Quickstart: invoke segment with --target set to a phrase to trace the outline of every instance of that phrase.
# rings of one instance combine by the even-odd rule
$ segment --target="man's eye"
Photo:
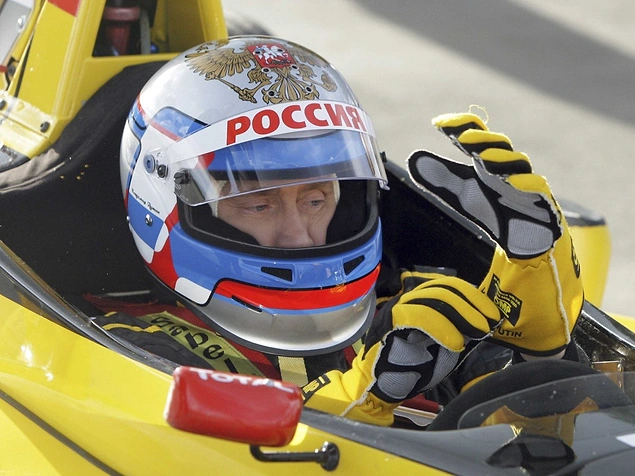
[[[264,211],[269,207],[265,204],[262,204],[258,205],[254,205],[246,207],[245,208],[250,211],[257,212],[262,212]]]
[[[312,200],[309,202],[311,207],[318,207],[325,203],[325,200],[321,199],[322,200]]]

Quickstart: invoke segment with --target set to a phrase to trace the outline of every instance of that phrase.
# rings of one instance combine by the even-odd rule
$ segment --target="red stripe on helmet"
[[[171,231],[172,229],[179,221],[178,207],[176,204],[169,214],[166,218],[165,223],[167,227],[168,231]]]
[[[172,256],[170,242],[170,238],[168,237],[166,242],[161,250],[155,251],[151,263],[147,264],[154,274],[155,274],[166,284],[173,290],[176,286],[176,282],[179,277],[176,272]]]
[[[214,292],[230,299],[236,298],[256,307],[261,307],[273,309],[302,310],[320,309],[340,306],[360,298],[367,294],[375,285],[379,271],[380,264],[373,271],[358,280],[348,283],[327,288],[315,289],[304,289],[300,290],[267,288],[253,286],[229,280],[223,280],[217,286]]]
[[[139,95],[136,100],[137,109],[143,118],[147,125],[152,127],[158,131],[162,134],[174,141],[181,139],[181,136],[175,134],[171,131],[152,118],[150,118],[148,114],[144,109],[141,104]]]

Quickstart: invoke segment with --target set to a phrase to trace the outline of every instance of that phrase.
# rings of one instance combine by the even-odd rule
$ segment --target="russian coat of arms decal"
[[[262,101],[273,104],[299,100],[319,99],[319,88],[331,92],[338,88],[334,81],[323,69],[328,64],[315,56],[309,56],[302,50],[272,42],[261,42],[245,41],[242,50],[227,45],[227,40],[200,45],[195,52],[185,56],[185,60],[193,71],[208,80],[219,81],[234,91],[241,100],[257,103],[257,91],[262,91]],[[232,82],[232,77],[242,75],[246,71],[249,85],[254,84],[253,87],[240,86]],[[315,69],[322,70],[319,79]]]

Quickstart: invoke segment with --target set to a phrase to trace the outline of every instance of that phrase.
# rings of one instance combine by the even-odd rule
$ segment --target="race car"
[[[396,424],[388,428],[360,423],[302,407],[299,389],[286,382],[179,366],[100,329],[83,309],[80,297],[86,293],[141,293],[153,286],[129,234],[119,190],[118,143],[128,111],[141,87],[158,68],[183,48],[229,35],[220,1],[4,0],[0,2],[0,241],[0,429],[0,468],[7,473],[64,474],[201,474],[215,471],[272,474],[378,474],[389,472],[415,474],[525,474],[627,472],[635,461],[635,407],[632,402],[635,365],[635,325],[629,317],[610,316],[599,309],[608,269],[608,228],[600,213],[560,199],[584,269],[586,301],[574,335],[601,374],[575,363],[542,361],[513,366],[491,377],[487,387],[475,385],[437,414],[406,408],[397,409]],[[482,230],[414,185],[404,170],[389,161],[386,165],[391,192],[383,198],[384,260],[396,268],[413,262],[454,268],[460,277],[477,284],[486,273],[495,247]],[[239,21],[239,32],[254,32],[259,26]],[[414,236],[427,245],[414,247],[407,238]]]

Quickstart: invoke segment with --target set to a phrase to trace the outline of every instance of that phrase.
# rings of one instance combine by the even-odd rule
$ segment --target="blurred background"
[[[309,47],[334,64],[351,84],[363,106],[374,120],[379,142],[392,161],[402,164],[413,149],[425,148],[461,161],[466,159],[429,123],[432,117],[442,113],[467,111],[472,103],[484,107],[489,115],[489,127],[510,136],[516,148],[529,154],[536,172],[547,176],[555,195],[604,213],[612,234],[612,261],[602,307],[610,312],[635,316],[635,2],[628,0],[559,0],[553,3],[540,0],[285,0],[224,0],[224,8],[259,23],[273,34]]]

